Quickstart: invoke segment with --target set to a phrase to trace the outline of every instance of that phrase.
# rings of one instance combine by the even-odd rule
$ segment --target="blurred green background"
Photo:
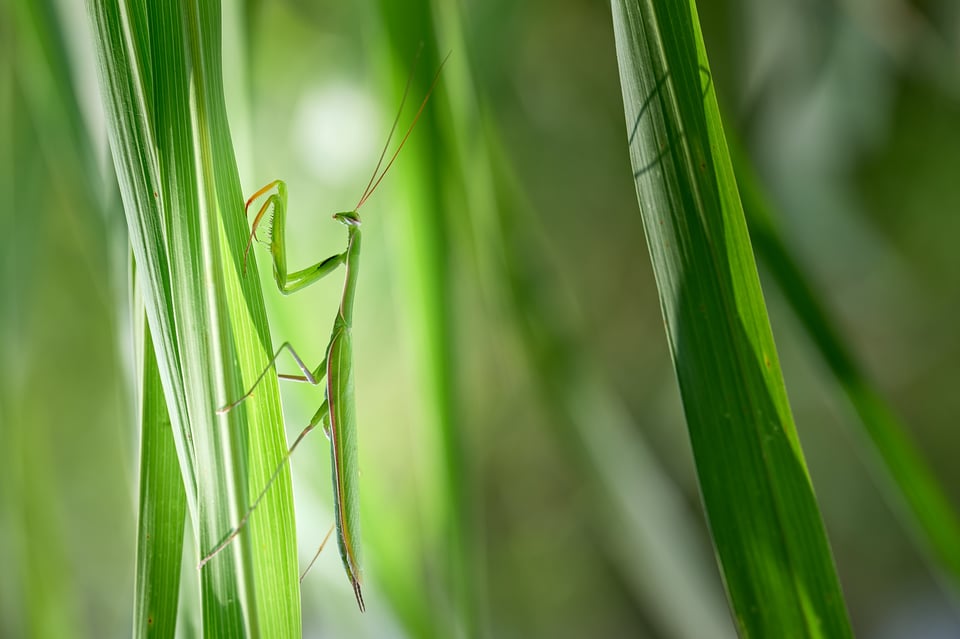
[[[368,614],[358,615],[335,552],[326,552],[302,586],[305,636],[445,636],[444,628],[465,625],[493,637],[692,637],[732,635],[699,499],[686,431],[631,180],[609,5],[576,0],[438,2],[428,5],[436,25],[436,51],[453,51],[431,111],[364,212],[365,245],[355,328]],[[786,237],[853,351],[904,421],[955,504],[959,505],[960,330],[960,5],[954,1],[744,0],[698,6],[727,131],[743,140],[776,205]],[[0,637],[113,637],[130,633],[135,551],[137,437],[124,228],[105,138],[87,17],[81,3],[10,1],[0,22],[0,177],[5,193],[0,258]],[[415,47],[405,47],[390,2],[267,1],[224,4],[224,53],[228,108],[245,193],[281,176],[290,185],[289,258],[295,269],[343,249],[343,231],[328,216],[353,206],[380,151]],[[760,262],[761,275],[798,427],[858,637],[958,637],[960,625],[954,594],[925,558],[845,400]],[[423,297],[412,252],[410,211],[431,198],[442,203],[442,302],[448,322],[446,410],[456,428],[460,487],[439,486],[436,388],[424,388],[424,342],[434,338],[409,307]],[[321,358],[341,284],[331,279],[293,297],[281,297],[261,267],[276,344],[289,339],[312,364]],[[315,434],[292,460],[302,566],[331,523],[327,441]],[[456,610],[431,604],[450,599],[440,549],[453,498],[468,524],[463,540],[477,619],[443,621]],[[283,391],[288,436],[298,433],[322,400],[321,390],[295,385]],[[412,165],[441,164],[442,185],[411,176]]]

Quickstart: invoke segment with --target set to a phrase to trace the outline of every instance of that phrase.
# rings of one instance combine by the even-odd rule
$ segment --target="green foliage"
[[[570,0],[346,3],[329,0],[223,3],[222,25],[217,3],[90,0],[86,25],[82,3],[12,0],[0,6],[0,183],[7,196],[0,244],[0,636],[29,637],[204,636],[500,637],[846,635],[846,612],[864,635],[906,613],[944,624],[950,605],[934,578],[938,569],[957,575],[955,383],[958,375],[956,234],[960,182],[950,178],[959,141],[952,31],[960,12],[954,0],[894,4],[904,21],[873,20],[875,9],[827,9],[816,3],[699,3],[614,1],[615,31],[608,5]],[[420,41],[424,45],[400,128],[410,120],[443,55],[452,52],[433,97],[395,166],[363,210],[364,246],[352,332],[366,613],[359,613],[331,543],[299,589],[295,580],[333,520],[328,441],[312,433],[290,458],[300,538],[296,543],[288,467],[235,543],[198,573],[196,560],[221,541],[263,487],[286,449],[274,375],[225,418],[214,411],[247,389],[273,353],[272,339],[291,342],[309,365],[320,361],[343,286],[337,276],[295,296],[280,296],[256,245],[243,276],[243,196],[277,177],[290,184],[288,257],[293,270],[343,249],[344,229],[329,214],[350,209],[370,175]],[[322,388],[292,384],[283,393],[288,435],[299,432],[324,398]],[[715,100],[726,106],[726,134],[751,150],[730,164]],[[932,571],[904,533],[913,531],[928,541]],[[877,491],[864,459],[894,479]],[[909,507],[888,511],[882,499],[891,486]],[[137,274],[132,301],[125,262],[132,248]],[[822,514],[845,593],[838,589]],[[95,42],[105,90],[96,89]],[[114,192],[114,167],[123,193],[123,213]],[[766,287],[759,294],[753,249]]]

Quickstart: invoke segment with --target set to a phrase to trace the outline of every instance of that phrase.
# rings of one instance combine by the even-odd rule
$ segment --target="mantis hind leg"
[[[323,550],[335,528],[335,524],[333,523],[324,537],[315,554],[307,566],[300,575],[300,580],[301,584],[307,574],[311,569]]]
[[[263,499],[289,460],[296,448],[319,423],[326,433],[329,429],[328,402],[325,400],[306,426],[282,458],[268,481],[257,497],[241,518],[236,527],[228,533],[221,543],[203,558],[198,565],[198,569],[202,567],[233,542],[243,529],[254,511]]]
[[[319,557],[335,528],[335,523],[329,529],[313,557],[300,576],[301,583],[312,568]],[[365,605],[360,584],[355,578],[351,578],[351,581],[356,599],[361,612],[365,612]]]
[[[312,371],[308,368],[289,342],[284,342],[276,352],[266,367],[246,393],[236,400],[218,409],[216,414],[225,414],[253,395],[256,388],[263,380],[268,372],[276,366],[276,362],[280,355],[285,349],[289,351],[297,365],[303,374],[299,375],[277,374],[280,379],[310,383],[312,385],[318,385],[324,377],[326,365],[326,358]]]

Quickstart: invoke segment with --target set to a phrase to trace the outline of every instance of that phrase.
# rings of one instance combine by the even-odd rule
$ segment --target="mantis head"
[[[334,219],[349,227],[359,227],[361,224],[361,220],[356,209],[352,211],[338,212],[333,215],[333,219]]]

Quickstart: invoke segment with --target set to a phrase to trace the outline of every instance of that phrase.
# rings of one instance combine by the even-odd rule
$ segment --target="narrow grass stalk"
[[[135,311],[140,318],[141,370],[140,406],[141,428],[140,491],[137,552],[136,597],[134,604],[134,637],[174,637],[176,630],[183,545],[186,517],[186,495],[179,471],[179,463],[150,332],[144,317],[142,303],[137,303]]]
[[[473,504],[469,483],[470,474],[458,415],[460,400],[457,383],[455,335],[450,270],[452,241],[449,228],[450,174],[446,169],[453,155],[455,133],[449,126],[447,85],[452,79],[449,69],[445,69],[416,129],[412,143],[404,148],[404,158],[395,166],[392,179],[407,184],[408,201],[394,211],[403,212],[403,267],[411,298],[407,306],[408,324],[414,328],[413,340],[417,351],[417,374],[425,423],[425,448],[432,451],[432,462],[422,471],[429,482],[427,510],[430,521],[423,539],[422,565],[437,567],[437,586],[418,601],[396,597],[398,612],[418,636],[471,637],[478,635],[477,578],[473,568]],[[423,46],[410,90],[412,95],[425,95],[446,51],[438,37],[434,8],[429,0],[418,0],[401,4],[382,0],[378,5],[386,40],[386,51],[395,79],[404,78],[419,47]]]

